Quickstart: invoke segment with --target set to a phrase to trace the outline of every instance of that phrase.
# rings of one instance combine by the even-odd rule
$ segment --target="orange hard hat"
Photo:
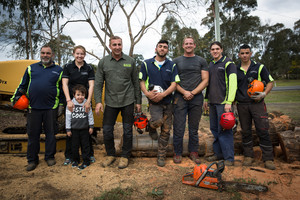
[[[25,96],[27,95],[22,95],[17,101],[14,105],[13,108],[16,109],[23,110],[27,108],[28,108],[29,104],[29,101],[27,97]]]
[[[255,92],[263,92],[264,90],[264,83],[255,79],[256,80],[254,80],[248,84],[248,88],[247,93],[249,96],[250,98],[252,95],[256,95]]]

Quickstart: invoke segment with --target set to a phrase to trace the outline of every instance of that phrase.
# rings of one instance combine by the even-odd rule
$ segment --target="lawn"
[[[281,86],[289,86],[300,85],[300,79],[298,80],[275,80],[275,82],[274,86],[278,87]]]

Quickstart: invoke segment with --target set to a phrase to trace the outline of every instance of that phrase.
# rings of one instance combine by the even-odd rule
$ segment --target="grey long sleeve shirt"
[[[132,104],[132,103],[141,104],[141,93],[138,76],[138,71],[134,59],[122,53],[122,58],[118,61],[113,58],[111,54],[101,59],[98,65],[98,68],[95,74],[95,80],[94,95],[96,103],[102,103],[102,97],[103,87],[105,84],[105,104],[111,107],[123,107]]]

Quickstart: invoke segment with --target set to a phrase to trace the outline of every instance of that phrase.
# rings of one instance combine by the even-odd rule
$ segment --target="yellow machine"
[[[12,61],[0,61],[0,103],[1,109],[8,108],[10,104],[10,99],[14,93],[20,82],[24,74],[26,68],[30,65],[34,63],[39,62],[39,60],[14,60]],[[0,153],[26,153],[27,144],[26,143],[27,139],[27,135],[22,135],[11,137],[11,134],[8,136],[2,132],[4,130],[0,130]],[[61,133],[56,136],[58,142],[57,145],[58,151],[64,150],[65,144],[65,133]],[[103,112],[99,116],[94,113],[95,130],[99,130],[102,126]],[[44,152],[43,137],[42,135],[41,140],[41,152]],[[92,106],[94,111],[95,106],[94,97],[93,99]],[[117,121],[121,121],[121,115],[119,115]]]

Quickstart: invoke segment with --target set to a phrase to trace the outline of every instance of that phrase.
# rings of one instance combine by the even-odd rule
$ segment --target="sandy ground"
[[[111,190],[115,188],[121,188],[125,191],[131,191],[131,194],[122,199],[184,199],[190,200],[203,199],[243,199],[247,200],[258,199],[291,199],[289,200],[299,199],[300,193],[300,162],[287,163],[281,158],[275,158],[276,170],[273,171],[265,169],[262,161],[256,161],[252,167],[263,171],[254,170],[249,167],[242,167],[243,156],[237,155],[235,158],[235,167],[226,167],[222,175],[223,180],[231,181],[238,179],[268,186],[268,193],[251,194],[242,192],[221,192],[214,190],[200,188],[182,184],[182,176],[187,173],[193,171],[194,164],[188,157],[184,157],[182,164],[174,164],[171,157],[167,158],[166,166],[162,168],[157,166],[155,157],[134,157],[130,159],[129,167],[121,170],[117,168],[119,159],[111,166],[103,169],[100,165],[105,155],[104,144],[94,145],[95,151],[96,162],[84,170],[80,171],[70,166],[63,166],[64,156],[63,152],[58,152],[56,155],[57,164],[49,168],[43,158],[43,154],[40,154],[40,163],[34,171],[28,172],[25,169],[27,164],[26,157],[17,155],[0,154],[0,199],[93,199],[96,197],[100,197],[103,192]],[[11,121],[14,116],[2,114],[0,119],[2,129],[4,121],[9,120],[10,125],[21,125],[25,121],[20,119],[15,124]],[[154,195],[153,192],[162,190],[163,194]],[[202,162],[208,164],[203,157],[201,157]],[[201,123],[207,123],[204,119]]]

